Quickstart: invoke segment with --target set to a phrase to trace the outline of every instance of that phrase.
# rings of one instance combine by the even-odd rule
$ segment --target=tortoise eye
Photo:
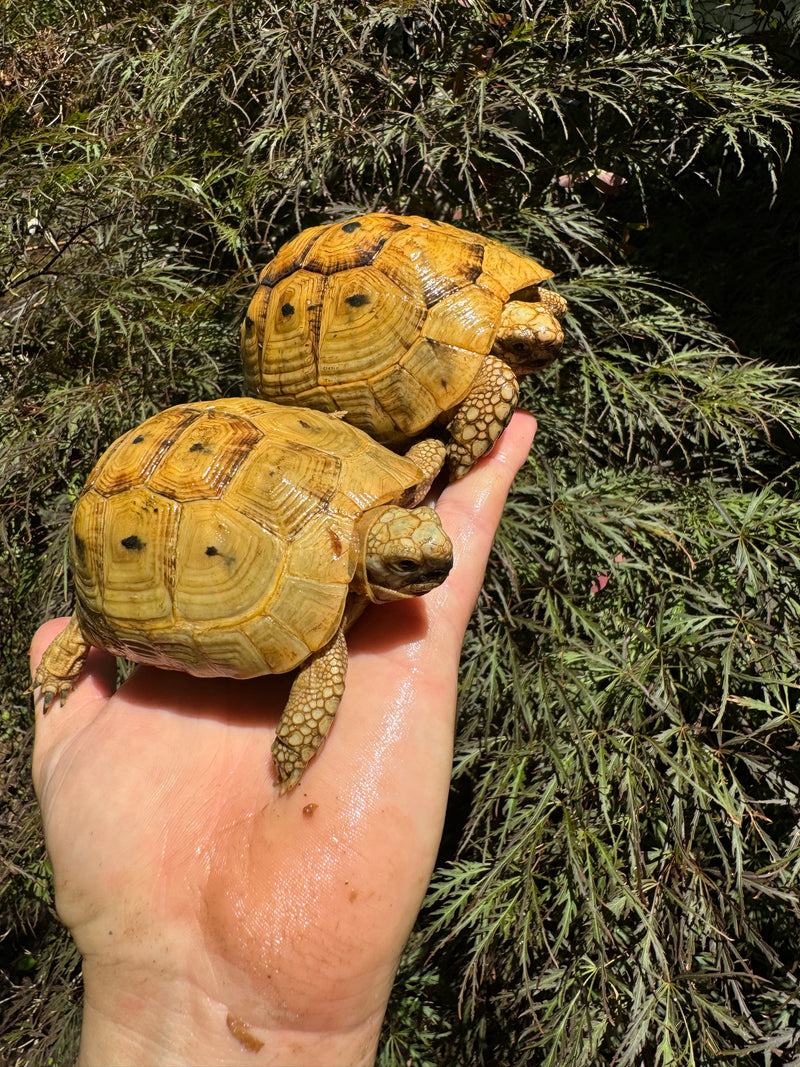
[[[398,571],[404,573],[410,573],[418,568],[418,561],[408,558],[404,558],[393,561],[393,567]]]

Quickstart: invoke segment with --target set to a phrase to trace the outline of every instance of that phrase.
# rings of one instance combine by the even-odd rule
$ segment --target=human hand
[[[458,664],[465,628],[482,584],[486,561],[511,481],[529,451],[536,422],[519,411],[491,453],[442,493],[436,508],[454,545],[455,565],[446,583],[423,598],[370,608],[347,635],[349,662],[345,692],[329,738],[293,793],[279,797],[268,753],[291,679],[273,676],[248,680],[206,679],[142,666],[114,693],[115,658],[94,649],[67,703],[44,714],[38,697],[33,772],[54,872],[57,908],[83,955],[84,1017],[79,1065],[163,1064],[365,1065],[372,1063],[396,967],[429,883],[440,839],[450,781]],[[32,666],[68,620],[59,618],[40,627],[31,644]]]

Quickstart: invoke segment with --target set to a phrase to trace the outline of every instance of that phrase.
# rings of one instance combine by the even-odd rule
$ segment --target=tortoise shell
[[[281,248],[262,272],[242,326],[241,347],[246,391],[280,403],[295,403],[327,411],[343,411],[347,419],[383,443],[396,445],[414,438],[464,399],[495,339],[503,310],[509,300],[540,301],[539,284],[553,275],[551,271],[500,242],[445,224],[420,217],[375,213],[346,221],[309,228]]]
[[[242,398],[179,405],[161,412],[117,440],[98,461],[73,512],[70,530],[70,553],[76,593],[76,617],[88,642],[135,661],[206,676],[219,675],[243,678],[291,670],[330,640],[339,627],[357,560],[354,524],[368,508],[397,501],[422,478],[416,464],[383,448],[354,427],[324,413],[278,406],[254,399]]]

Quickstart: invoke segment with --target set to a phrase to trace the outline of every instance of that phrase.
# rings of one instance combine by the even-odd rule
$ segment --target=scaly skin
[[[405,454],[405,457],[415,463],[423,471],[423,479],[414,487],[408,491],[400,501],[403,506],[410,508],[416,507],[427,495],[434,481],[442,469],[447,459],[447,452],[443,443],[435,438],[426,438],[412,445]]]
[[[516,407],[519,393],[519,384],[514,373],[505,362],[494,356],[487,354],[470,390],[447,427],[451,437],[447,447],[451,478],[455,480],[464,476],[476,461],[489,450],[507,425]]]
[[[348,655],[343,630],[339,629],[331,641],[302,665],[292,686],[286,706],[278,723],[272,753],[278,777],[279,790],[282,795],[289,792],[299,783],[306,766],[316,753],[327,735],[344,692]]]
[[[543,369],[551,363],[563,342],[564,335],[558,316],[566,310],[566,302],[555,293],[550,293],[552,299],[545,302],[510,301],[504,308],[492,348],[493,355],[504,360],[517,375],[527,374]]]
[[[561,320],[566,313],[568,305],[564,297],[552,290],[539,287],[539,299],[544,308],[552,314],[556,319]]]
[[[91,647],[82,634],[77,618],[73,615],[68,625],[46,651],[36,671],[33,683],[28,691],[32,692],[37,687],[41,688],[44,710],[47,711],[57,695],[62,706],[73,688],[80,674]]]

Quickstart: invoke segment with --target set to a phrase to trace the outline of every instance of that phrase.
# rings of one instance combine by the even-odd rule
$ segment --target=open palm
[[[519,413],[494,450],[462,480],[444,490],[436,507],[454,543],[456,566],[443,586],[423,598],[369,609],[347,636],[350,655],[345,694],[329,739],[293,793],[279,797],[268,753],[290,679],[212,680],[142,667],[114,693],[114,658],[95,650],[67,704],[44,715],[38,700],[34,776],[55,876],[57,907],[84,957],[85,998],[81,1064],[187,1063],[366,1064],[373,1062],[380,1025],[399,958],[427,887],[439,843],[450,777],[458,661],[465,628],[479,591],[489,550],[511,480],[529,450],[535,423]],[[46,623],[34,638],[30,657],[34,666],[66,619]]]

